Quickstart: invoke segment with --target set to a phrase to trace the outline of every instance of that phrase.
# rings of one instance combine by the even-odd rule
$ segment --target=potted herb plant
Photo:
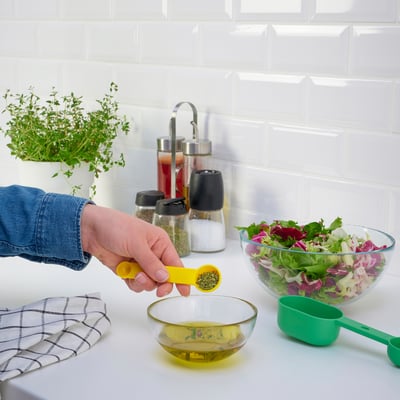
[[[109,170],[114,166],[125,166],[124,153],[115,158],[113,150],[114,141],[119,133],[127,134],[130,129],[126,116],[118,116],[118,104],[114,97],[119,87],[111,81],[109,92],[105,94],[103,98],[96,101],[98,108],[92,111],[85,111],[82,98],[72,93],[61,97],[53,87],[48,99],[43,102],[31,87],[27,93],[12,94],[8,89],[3,97],[6,103],[2,113],[9,113],[10,118],[6,123],[5,128],[0,128],[5,137],[10,139],[8,145],[12,155],[21,160],[31,162],[27,169],[36,176],[32,166],[54,165],[53,170],[46,178],[61,179],[69,183],[69,192],[73,194],[82,194],[83,182],[75,179],[84,169],[90,176],[88,194],[94,196],[96,192],[95,180],[101,173]]]

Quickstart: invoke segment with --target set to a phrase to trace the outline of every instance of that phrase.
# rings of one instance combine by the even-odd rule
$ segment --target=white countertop
[[[63,267],[31,263],[19,258],[0,258],[0,306],[15,307],[50,296],[70,296],[99,291],[107,304],[112,326],[108,334],[90,350],[76,357],[7,381],[2,386],[2,400],[54,399],[59,400],[146,399],[241,399],[248,394],[255,397],[272,395],[276,399],[347,399],[351,398],[397,400],[400,395],[400,369],[393,366],[387,357],[385,346],[343,329],[334,345],[322,348],[314,347],[291,340],[281,333],[276,323],[276,301],[258,285],[245,267],[238,241],[229,241],[225,252],[210,254],[193,254],[183,259],[186,266],[195,268],[206,263],[213,263],[221,269],[223,280],[216,294],[238,296],[253,302],[260,312],[253,334],[244,348],[232,357],[213,365],[185,367],[163,350],[149,334],[146,313],[147,306],[157,299],[154,293],[137,294],[128,290],[123,282],[95,260],[82,272],[75,272]],[[389,270],[375,288],[365,297],[342,308],[346,316],[396,336],[400,336],[400,277],[396,254]],[[199,293],[194,288],[191,293]]]

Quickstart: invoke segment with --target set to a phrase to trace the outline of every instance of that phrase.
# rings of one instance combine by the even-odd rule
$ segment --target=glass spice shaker
[[[192,140],[184,140],[182,145],[183,147],[184,164],[183,173],[183,196],[185,197],[188,210],[190,207],[190,195],[189,191],[190,187],[190,179],[193,171],[198,170],[211,169],[211,159],[212,145],[210,140],[206,139],[194,139]]]
[[[182,257],[187,256],[191,253],[190,240],[190,236],[188,214],[185,203],[184,197],[158,200],[157,202],[153,219],[153,224],[162,228],[167,232],[176,249],[179,256]]]
[[[170,136],[163,136],[158,138],[157,139],[157,182],[158,190],[164,193],[165,198],[174,198],[183,196],[183,171],[184,161],[182,149],[182,143],[184,139],[182,136],[176,137],[175,145],[175,149],[176,193],[171,195],[171,170],[173,146],[172,143],[173,141]]]
[[[200,170],[192,172],[190,180],[190,200],[191,208],[189,212],[189,223],[191,235],[191,250],[194,252],[213,252],[222,251],[226,245],[226,235],[223,211],[224,193],[222,175],[220,171],[214,170]]]
[[[147,222],[152,223],[155,210],[156,202],[161,199],[164,199],[164,194],[162,191],[154,190],[150,190],[146,191],[141,191],[136,194],[135,205],[135,216]]]

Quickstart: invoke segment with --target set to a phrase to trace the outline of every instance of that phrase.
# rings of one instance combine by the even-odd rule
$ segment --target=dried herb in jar
[[[157,226],[163,228],[168,234],[176,249],[179,256],[181,257],[189,255],[191,250],[190,241],[188,214],[185,203],[183,196],[182,198],[157,200],[153,223]]]
[[[182,257],[186,256],[190,254],[190,245],[189,232],[185,230],[178,227],[173,227],[165,225],[158,225],[162,228],[167,232],[171,240],[172,241],[179,256]]]
[[[145,191],[141,191],[136,194],[135,207],[135,216],[149,223],[152,223],[155,210],[156,202],[159,200],[164,198],[164,193],[160,191],[154,190],[149,190]]]

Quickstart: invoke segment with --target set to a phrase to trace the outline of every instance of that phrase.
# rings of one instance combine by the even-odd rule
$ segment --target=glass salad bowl
[[[153,335],[162,348],[175,357],[186,362],[208,363],[222,360],[238,352],[246,343],[252,332],[256,322],[257,314],[257,308],[247,301],[235,297],[208,295],[199,295],[168,297],[154,302],[147,309],[148,318]]]
[[[303,225],[299,225],[292,221],[276,221],[270,225],[263,223],[245,228],[240,228],[240,242],[245,261],[252,274],[265,290],[276,297],[284,295],[298,295],[310,297],[328,304],[346,304],[359,298],[376,285],[390,261],[395,245],[395,239],[388,234],[378,230],[361,226],[348,225],[343,227],[339,219],[326,228],[322,221]]]

